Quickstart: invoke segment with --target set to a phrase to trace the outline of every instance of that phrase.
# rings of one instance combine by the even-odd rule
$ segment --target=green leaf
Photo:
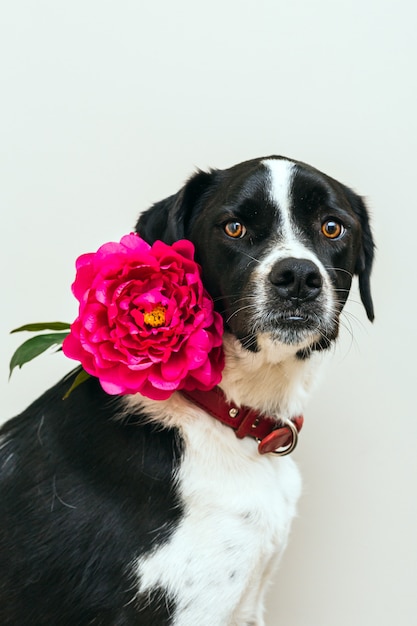
[[[73,391],[81,384],[87,380],[91,376],[83,369],[81,369],[81,370],[77,375],[74,380],[72,384],[63,397],[63,400],[66,400],[72,392]]]
[[[10,362],[10,370],[9,379],[15,367],[21,368],[24,364],[30,361],[45,351],[52,346],[61,345],[66,336],[70,333],[65,332],[63,333],[58,333],[39,335],[29,339],[22,344],[14,353]]]
[[[46,330],[57,330],[55,331],[65,330],[70,328],[70,324],[62,322],[46,322],[44,323],[35,323],[24,325],[11,331],[11,334],[19,332],[26,331],[34,332]]]

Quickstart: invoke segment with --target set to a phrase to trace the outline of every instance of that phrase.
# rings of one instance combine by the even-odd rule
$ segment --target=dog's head
[[[340,313],[347,299],[353,276],[358,275],[361,298],[369,319],[373,319],[373,307],[369,284],[374,248],[367,211],[361,198],[348,188],[306,164],[280,157],[270,157],[244,162],[229,169],[196,173],[178,193],[154,205],[139,218],[136,231],[151,244],[158,239],[170,244],[179,239],[187,238],[195,244],[196,258],[202,268],[204,284],[224,318],[226,330],[237,336],[244,348],[256,352],[264,347],[279,344],[289,346],[300,356],[306,357],[312,350],[327,348],[338,333]]]

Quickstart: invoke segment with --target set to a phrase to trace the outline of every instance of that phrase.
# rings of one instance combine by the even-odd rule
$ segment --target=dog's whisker
[[[347,310],[343,310],[341,316],[341,320],[345,319],[349,321],[349,323],[354,322],[363,330],[366,330],[365,324],[363,323],[362,319],[361,319],[351,312]]]
[[[242,345],[245,349],[249,349],[255,346],[257,343],[256,335],[248,335],[243,338],[240,339]]]
[[[347,358],[351,351],[354,346],[357,347],[357,342],[355,337],[353,331],[352,327],[348,320],[340,320],[340,324],[343,329],[349,334],[350,340],[350,341],[345,352],[342,357],[342,361],[343,361]]]
[[[228,322],[235,316],[242,312],[243,310],[252,309],[252,308],[256,310],[254,303],[249,305],[243,306],[237,309],[236,311],[232,312],[226,320],[226,323],[230,323]]]
[[[241,301],[248,299],[248,300],[252,299],[256,300],[256,295],[254,294],[250,294],[243,296],[241,294],[237,293],[238,294],[227,294],[223,296],[218,296],[214,298],[213,299],[214,302],[218,302],[222,300],[233,300],[235,303]],[[233,298],[238,298],[238,300],[234,300],[235,299]]]
[[[324,266],[326,270],[330,271],[343,272],[347,274],[353,279],[354,274],[346,269],[344,268],[337,267],[331,266]]]
[[[243,255],[249,258],[257,263],[261,263],[262,262],[258,259],[252,256],[248,253],[245,251],[243,251]]]

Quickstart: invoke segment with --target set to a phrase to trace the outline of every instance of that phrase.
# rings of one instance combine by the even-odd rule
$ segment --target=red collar
[[[237,437],[242,438],[248,436],[255,438],[258,442],[258,450],[260,454],[273,453],[283,456],[293,451],[297,444],[298,434],[303,424],[303,415],[282,421],[284,425],[280,427],[276,426],[278,420],[245,406],[239,407],[232,403],[228,403],[223,392],[218,386],[209,391],[182,391],[183,395],[192,402],[210,414],[224,424],[234,429]]]

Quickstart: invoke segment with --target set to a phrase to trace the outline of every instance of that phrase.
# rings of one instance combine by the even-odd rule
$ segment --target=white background
[[[413,0],[257,0],[167,1],[49,0],[15,1],[3,5],[0,23],[1,98],[0,195],[2,226],[1,258],[0,381],[4,420],[19,411],[73,366],[61,355],[46,355],[16,372],[8,384],[8,361],[23,337],[8,335],[10,329],[27,322],[57,319],[73,321],[77,303],[70,293],[75,257],[131,230],[140,210],[176,191],[196,167],[226,167],[248,158],[276,153],[306,161],[348,184],[368,198],[378,249],[373,282],[376,322],[370,325],[354,293],[342,338],[308,412],[296,456],[304,477],[304,492],[288,549],[269,594],[267,626],[413,626],[416,619],[417,540],[416,473],[416,261],[416,12]]]

